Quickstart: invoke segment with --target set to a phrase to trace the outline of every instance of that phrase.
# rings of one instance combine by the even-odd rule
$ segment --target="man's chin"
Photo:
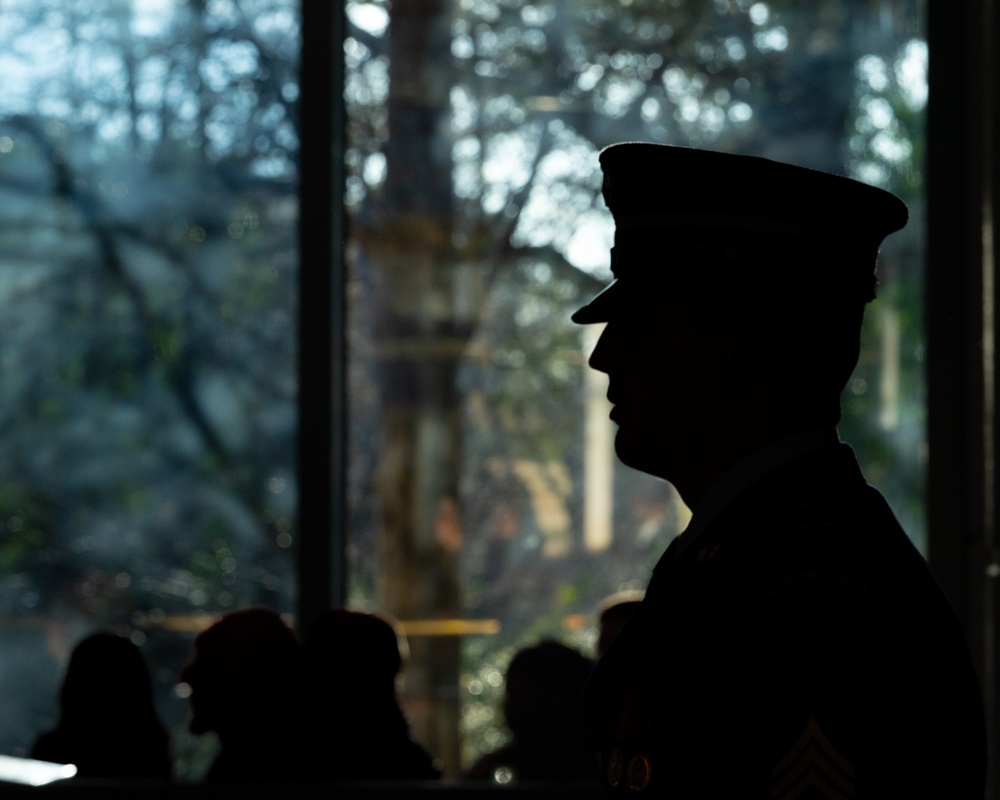
[[[619,428],[615,441],[615,447],[616,455],[623,464],[639,471],[669,480],[667,476],[669,469],[664,457],[670,448],[664,448],[655,436],[634,436]]]

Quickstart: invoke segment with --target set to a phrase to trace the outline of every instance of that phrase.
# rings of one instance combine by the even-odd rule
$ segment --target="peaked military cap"
[[[840,295],[869,300],[874,297],[876,259],[883,238],[906,225],[908,212],[904,203],[891,193],[845,177],[757,157],[651,143],[631,142],[612,145],[600,152],[604,199],[616,222],[615,239],[611,254],[613,282],[571,318],[581,324],[605,321],[637,297],[648,298],[711,274],[738,274],[812,282]]]

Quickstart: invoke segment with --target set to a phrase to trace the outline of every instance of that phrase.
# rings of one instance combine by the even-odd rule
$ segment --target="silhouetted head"
[[[839,421],[839,396],[857,361],[864,306],[874,295],[876,258],[882,238],[906,224],[906,205],[889,193],[846,178],[758,158],[644,143],[612,145],[601,153],[605,199],[617,223],[612,257],[613,283],[572,317],[577,323],[608,323],[589,363],[610,376],[609,396],[619,428],[615,447],[622,462],[672,481],[689,503],[693,493],[684,484],[703,457],[717,464],[719,456],[738,437],[785,435]]]
[[[309,659],[324,681],[334,685],[360,687],[394,691],[395,680],[402,667],[406,650],[405,638],[392,622],[380,615],[341,608],[326,612],[306,635],[305,646]]]
[[[61,725],[117,725],[142,717],[155,717],[152,699],[152,687],[147,665],[138,647],[128,639],[111,633],[101,632],[86,637],[73,649],[60,692]]]
[[[215,730],[223,741],[228,736],[247,736],[272,726],[280,726],[298,713],[297,702],[303,678],[303,658],[300,647],[292,632],[276,612],[263,608],[252,608],[229,613],[195,638],[191,659],[180,674],[180,681],[189,685],[190,730],[197,734]],[[269,735],[277,735],[281,731],[272,730]]]
[[[364,780],[435,779],[441,774],[426,751],[411,739],[407,720],[397,698],[396,681],[408,654],[404,634],[390,618],[377,614],[341,608],[326,612],[310,629],[304,640],[313,686],[312,719],[324,748],[325,778],[329,780]]]
[[[641,590],[619,592],[605,598],[600,604],[597,611],[598,625],[598,637],[596,645],[597,656],[603,655],[609,646],[641,603],[645,593]]]
[[[87,637],[74,646],[60,691],[60,719],[56,728],[39,736],[31,751],[31,758],[77,765],[77,777],[88,779],[163,779],[171,777],[171,765],[168,734],[157,716],[153,700],[151,682],[147,666],[137,646],[127,638],[110,633],[97,633]]]
[[[579,725],[579,711],[583,689],[592,669],[592,662],[576,650],[554,641],[546,640],[534,646],[525,648],[516,653],[507,669],[503,705],[505,721],[516,739],[546,738],[555,730],[565,730]]]

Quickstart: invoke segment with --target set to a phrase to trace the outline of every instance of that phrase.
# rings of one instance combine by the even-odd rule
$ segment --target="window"
[[[0,484],[0,675],[5,713],[0,732],[0,752],[22,754],[53,716],[60,670],[74,642],[97,627],[111,626],[142,646],[154,670],[162,715],[181,732],[187,711],[174,689],[194,632],[213,613],[253,603],[293,611],[297,584],[292,547],[296,529],[296,127],[298,12],[293,3],[60,2],[6,3],[0,15],[3,84],[0,169],[3,198],[0,270],[3,352],[3,451]],[[191,761],[188,740],[179,732],[174,743],[184,765]]]

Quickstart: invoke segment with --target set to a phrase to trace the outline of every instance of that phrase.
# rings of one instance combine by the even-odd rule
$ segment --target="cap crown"
[[[885,236],[905,226],[909,211],[894,194],[845,177],[757,157],[653,143],[631,142],[609,146],[600,153],[604,198],[617,224],[611,266],[617,281],[572,317],[579,323],[604,321],[628,299],[620,284],[623,278],[646,295],[709,274],[735,273],[771,279],[792,277],[801,282],[820,282],[834,294],[867,301],[874,296],[874,275],[878,249]]]
[[[885,236],[905,226],[908,214],[905,204],[891,193],[849,178],[763,158],[651,143],[623,143],[604,148],[599,157],[604,174],[603,195],[619,230],[727,230],[847,244],[865,244],[877,247]]]

